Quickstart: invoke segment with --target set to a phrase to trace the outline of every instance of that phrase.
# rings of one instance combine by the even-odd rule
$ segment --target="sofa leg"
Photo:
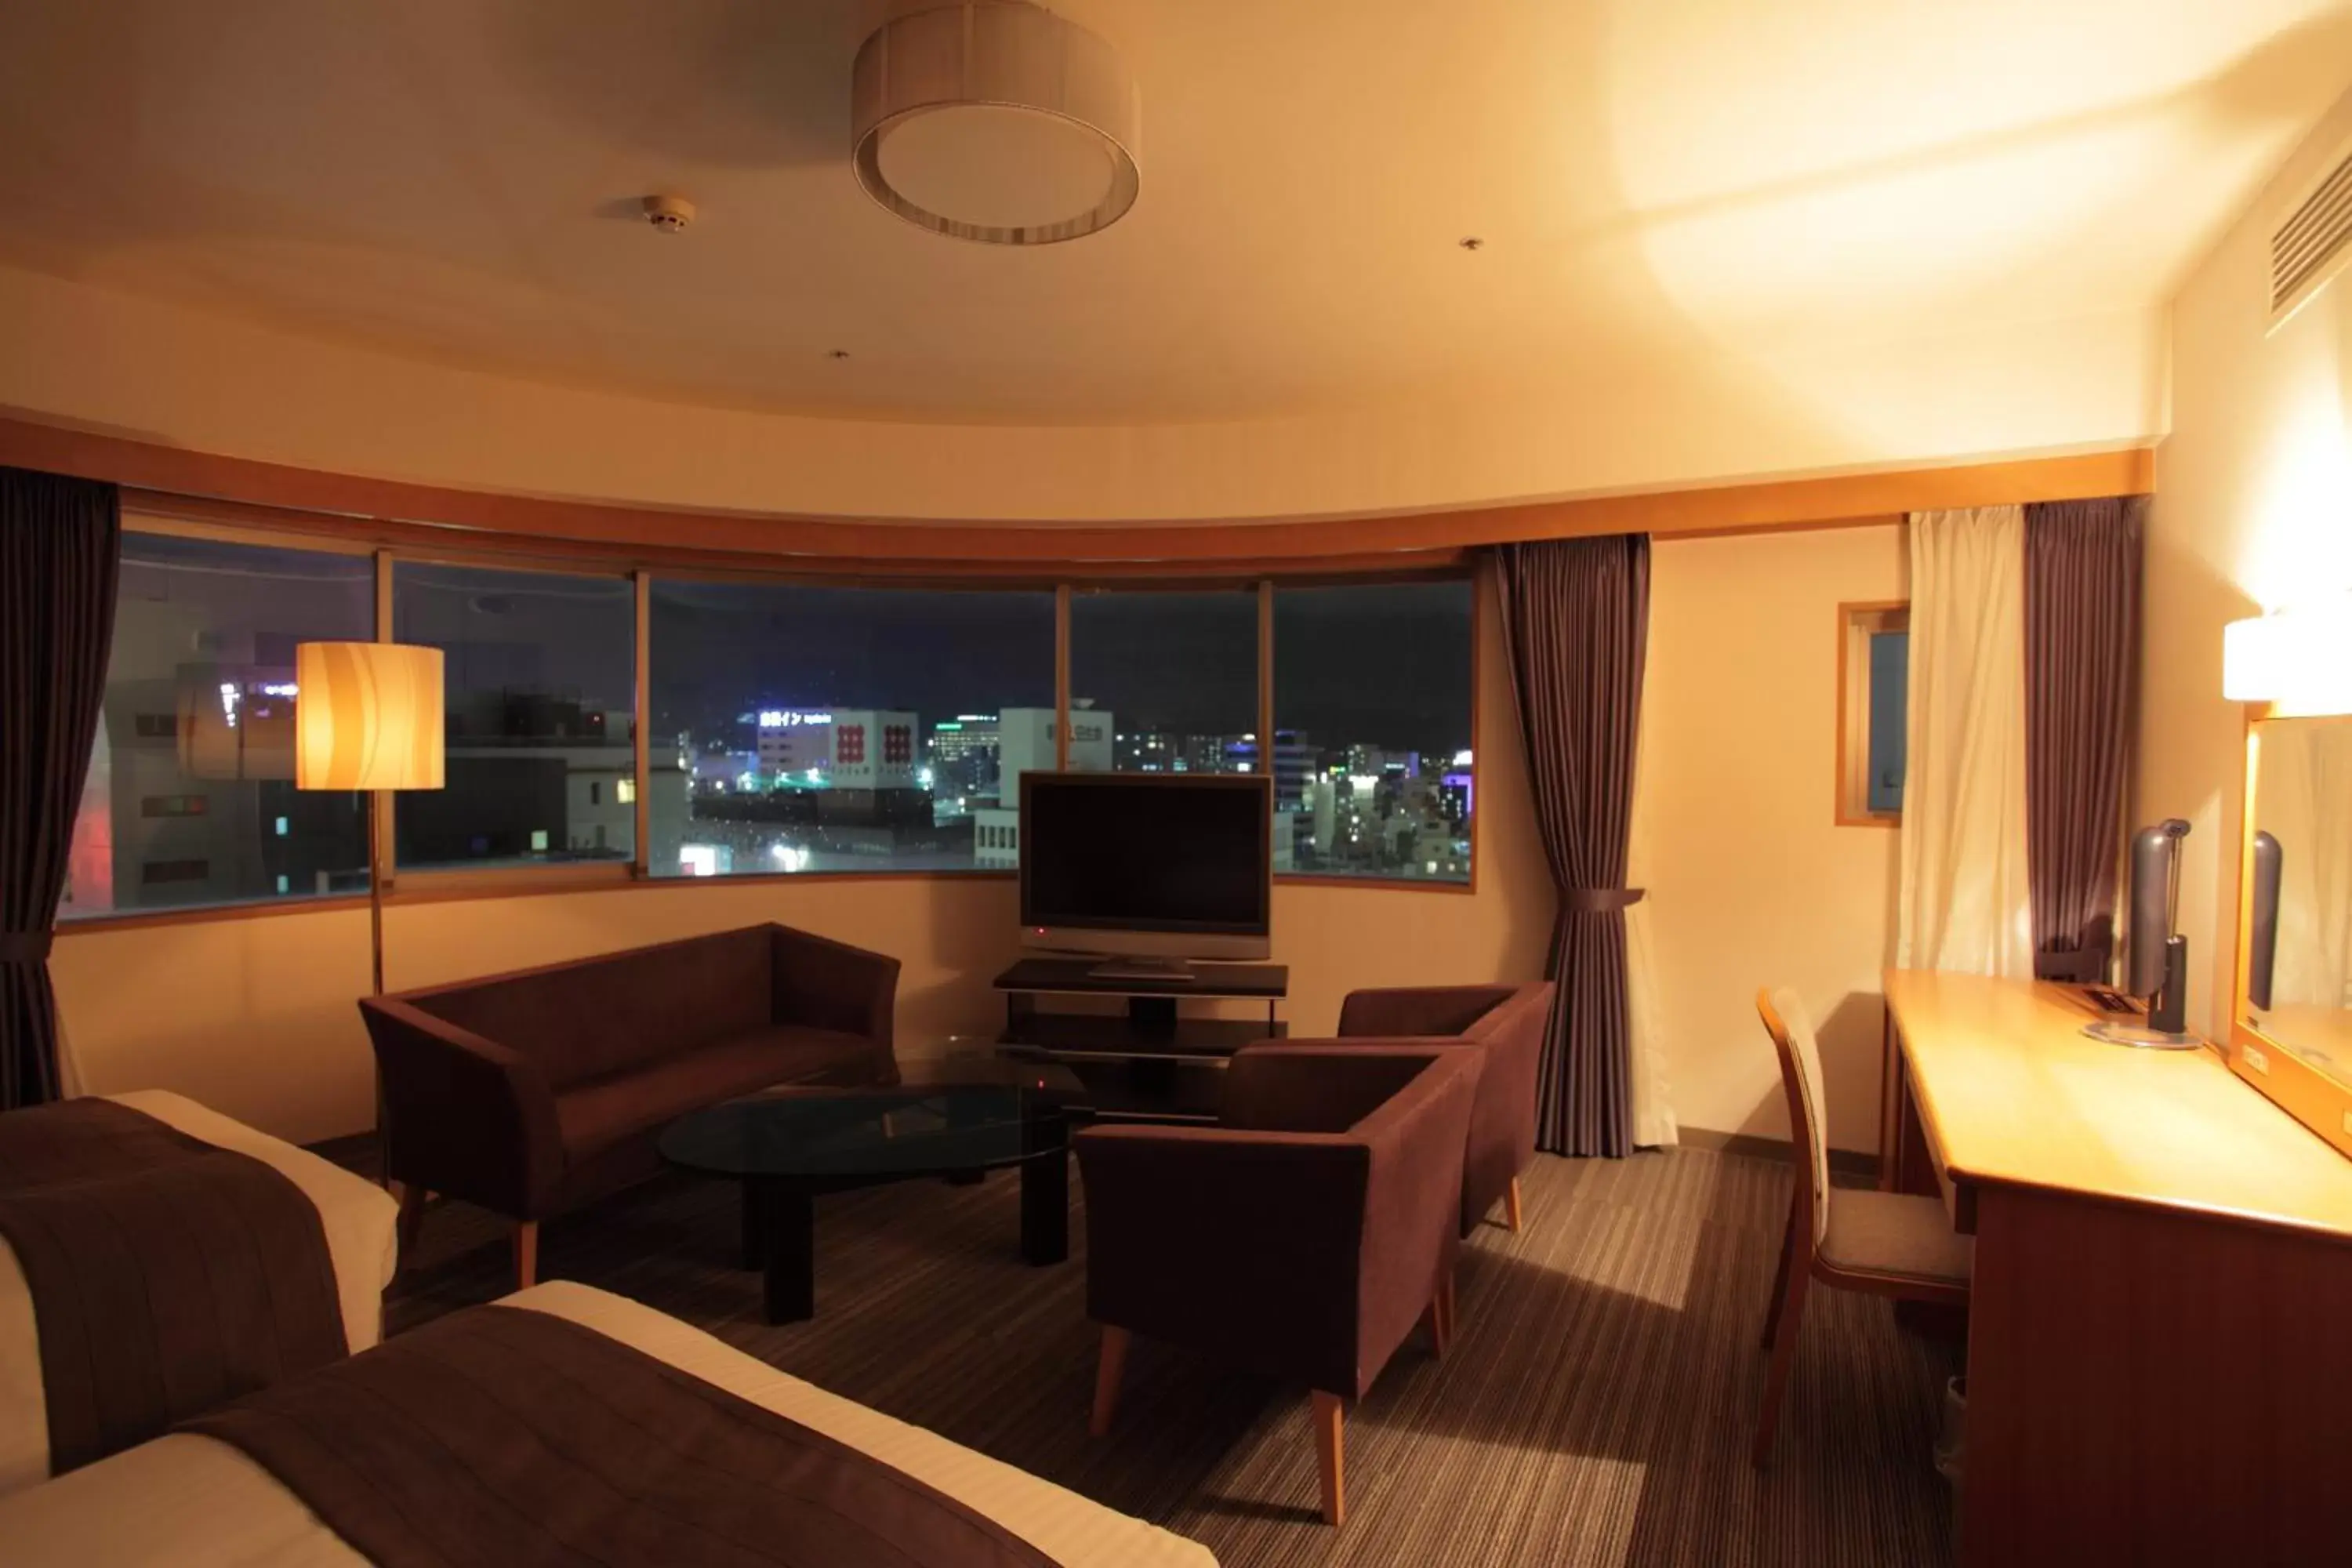
[[[1099,1438],[1107,1435],[1115,1413],[1124,1365],[1131,1337],[1128,1330],[1106,1325],[1102,1334],[1094,1401],[1089,1424],[1089,1436]]]
[[[513,1234],[513,1249],[516,1271],[516,1287],[518,1290],[531,1288],[538,1280],[538,1259],[539,1223],[535,1221],[519,1222]]]
[[[1440,1280],[1434,1303],[1445,1339],[1450,1343],[1454,1336],[1458,1320],[1457,1302],[1454,1273],[1450,1268]]]
[[[425,1210],[432,1194],[419,1184],[408,1183],[402,1185],[397,1226],[397,1248],[395,1269],[408,1265],[416,1247]]]
[[[1521,1184],[1518,1176],[1514,1176],[1509,1183],[1506,1196],[1506,1218],[1508,1230],[1517,1234],[1522,1227],[1523,1217]]]
[[[1344,1405],[1339,1396],[1318,1390],[1312,1395],[1323,1517],[1326,1523],[1336,1527],[1344,1523]]]
[[[1424,1310],[1423,1321],[1429,1329],[1433,1354],[1441,1361],[1445,1355],[1449,1347],[1451,1326],[1446,1318],[1441,1292],[1433,1294]]]

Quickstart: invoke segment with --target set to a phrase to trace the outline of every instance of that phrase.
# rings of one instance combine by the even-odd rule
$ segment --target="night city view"
[[[646,867],[656,877],[804,872],[1004,870],[1019,865],[1017,776],[1055,765],[1055,596],[1049,590],[911,590],[657,578],[650,589]],[[363,817],[357,796],[299,793],[292,785],[293,647],[299,641],[370,637],[373,596],[368,556],[129,532],[106,705],[75,840],[67,913],[365,890]],[[404,870],[628,861],[635,856],[634,590],[626,578],[399,562],[393,571],[394,636],[446,650],[446,788],[403,794],[395,804],[395,863]],[[1274,860],[1279,872],[1457,880],[1469,877],[1472,784],[1470,584],[1459,580],[1277,589],[1274,599]],[[1070,767],[1083,771],[1257,772],[1258,595],[1246,589],[1073,595]]]

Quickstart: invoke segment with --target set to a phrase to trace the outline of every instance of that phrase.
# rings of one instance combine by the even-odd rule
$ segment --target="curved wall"
[[[1991,334],[1763,353],[1718,349],[1577,397],[1500,386],[1485,401],[1255,422],[1137,427],[912,425],[793,416],[654,402],[511,379],[320,342],[21,270],[0,269],[0,412],[218,454],[334,471],[481,489],[705,509],[940,521],[1105,521],[1329,516],[1449,508],[2135,444],[2158,433],[2164,417],[2162,319],[2139,311],[2025,324]]]

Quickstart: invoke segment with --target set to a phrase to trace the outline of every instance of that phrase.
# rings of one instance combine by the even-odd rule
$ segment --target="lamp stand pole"
[[[372,994],[379,998],[384,994],[383,923],[383,858],[381,831],[383,821],[383,791],[366,791],[366,826],[370,889]],[[374,1128],[378,1147],[378,1185],[389,1190],[394,1186],[389,1172],[389,1142],[382,1068],[379,1061],[374,1068]]]
[[[382,791],[365,791],[368,803],[366,830],[368,847],[371,909],[372,994],[381,997],[384,993],[383,954],[382,896],[383,885],[383,871],[380,828],[383,810]]]

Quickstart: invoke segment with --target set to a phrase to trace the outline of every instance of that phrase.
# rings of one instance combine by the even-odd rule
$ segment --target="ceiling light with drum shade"
[[[1109,226],[1131,208],[1138,192],[1138,91],[1124,61],[1107,41],[1038,6],[1015,0],[968,0],[898,16],[866,37],[855,60],[852,89],[853,163],[860,184],[877,202],[901,218],[939,234],[989,244],[1033,247],[1077,238]]]

